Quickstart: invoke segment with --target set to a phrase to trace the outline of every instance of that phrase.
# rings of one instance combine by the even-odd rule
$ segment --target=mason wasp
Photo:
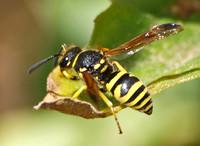
[[[183,29],[181,25],[172,23],[155,26],[148,31],[115,48],[111,49],[105,48],[99,48],[95,49],[83,50],[79,47],[75,46],[67,47],[64,43],[61,48],[58,54],[53,55],[39,62],[31,67],[28,72],[30,73],[41,65],[53,58],[55,58],[55,62],[59,62],[60,69],[62,74],[67,78],[72,80],[76,80],[80,79],[87,83],[81,87],[72,97],[72,99],[76,99],[81,94],[83,90],[87,90],[88,95],[92,98],[98,106],[100,98],[105,102],[110,109],[114,117],[118,127],[120,135],[122,131],[116,116],[114,108],[112,103],[104,94],[104,92],[111,92],[115,99],[121,103],[121,108],[130,107],[139,111],[145,113],[149,115],[152,114],[153,106],[150,94],[144,84],[136,77],[132,74],[127,72],[118,62],[114,61],[110,62],[108,59],[114,56],[122,53],[133,54],[140,50],[146,45],[154,41],[159,40],[182,31]],[[70,74],[69,70],[75,69],[77,74],[75,75]],[[121,109],[119,107],[118,111]]]

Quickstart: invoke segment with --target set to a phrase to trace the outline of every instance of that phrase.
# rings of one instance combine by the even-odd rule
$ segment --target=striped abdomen
[[[113,94],[114,96],[120,103],[133,108],[141,112],[143,112],[150,115],[152,112],[153,107],[151,98],[147,88],[144,85],[138,78],[131,74],[126,72],[120,71],[121,72],[117,71],[118,72],[113,72],[110,76],[106,84],[106,86],[107,90]]]

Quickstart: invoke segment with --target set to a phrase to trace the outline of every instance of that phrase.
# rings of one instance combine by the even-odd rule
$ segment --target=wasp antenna
[[[29,74],[40,66],[53,58],[60,56],[63,56],[60,54],[55,54],[57,55],[53,55],[47,58],[46,58],[43,60],[35,64],[31,67],[29,68],[28,73]]]

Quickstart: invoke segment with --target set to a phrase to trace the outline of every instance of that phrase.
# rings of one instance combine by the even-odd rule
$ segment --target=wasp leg
[[[108,106],[110,109],[113,115],[118,127],[120,135],[121,133],[122,135],[122,131],[119,123],[116,115],[114,110],[112,102],[108,100],[108,99],[100,90],[99,93],[100,96]]]
[[[73,96],[72,99],[74,99],[78,98],[78,97],[82,92],[82,91],[87,89],[87,86],[86,85],[82,86]]]
[[[63,72],[62,70],[62,74],[69,79],[74,80],[75,80],[79,79],[75,76],[70,75],[65,69]]]
[[[124,106],[120,105],[121,106],[114,107],[114,112],[116,113],[123,109],[124,108],[126,108]]]
[[[117,61],[113,61],[112,64],[115,64],[120,71],[127,72]]]

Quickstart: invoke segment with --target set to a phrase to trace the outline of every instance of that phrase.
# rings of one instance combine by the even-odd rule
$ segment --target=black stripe
[[[133,76],[130,77],[130,74],[127,74],[127,76],[123,81],[121,90],[120,94],[121,93],[120,97],[122,97],[126,95],[130,90],[130,89],[135,83],[139,81],[139,79],[137,77]]]
[[[145,89],[145,86],[143,85],[141,86],[140,86],[138,90],[130,97],[132,98],[128,98],[130,99],[124,103],[126,104],[131,102],[136,98],[137,98],[140,93]]]
[[[122,86],[120,93],[121,93],[120,97],[122,97],[126,95],[130,89],[135,83],[139,81],[139,79],[137,77],[133,76],[131,76],[131,78],[129,73],[125,73],[127,74],[122,75],[114,85],[111,90],[112,94],[113,93],[116,87],[121,84]]]
[[[108,79],[111,79],[108,77],[111,77],[109,76],[113,74],[111,74],[113,71],[113,69],[111,65],[110,64],[106,64],[108,65],[108,67],[104,72],[99,75],[99,80],[101,81],[105,81],[107,84],[108,82],[107,83]]]
[[[147,92],[143,97],[143,98],[138,101],[134,106],[139,106],[146,98],[150,96],[149,92],[147,90]]]
[[[145,110],[146,107],[152,103],[152,99],[150,99],[144,106],[139,109],[136,110]],[[145,113],[148,114],[150,114],[152,113],[153,106],[148,110],[143,112]]]
[[[124,84],[126,80],[129,76],[129,75],[130,74],[126,73],[120,77],[111,89],[112,94],[114,94],[114,91],[117,86],[121,84]]]
[[[105,61],[104,64],[100,64],[100,67],[96,70],[99,72],[103,71],[102,70],[107,64]],[[106,70],[103,72],[102,72],[103,74]]]
[[[149,115],[151,115],[153,111],[153,105],[150,109],[144,112],[145,113]]]
[[[126,73],[122,75],[113,86],[111,89],[112,94],[114,94],[114,91],[117,86],[121,84],[125,84],[126,82],[126,84],[130,82],[126,81],[128,78],[129,80],[129,75],[130,74]],[[128,89],[131,87],[127,87]],[[121,96],[122,96],[122,95],[121,94]]]
[[[115,71],[117,72],[112,73],[109,77],[107,81],[108,84],[119,72],[120,71]]]
[[[100,66],[98,69],[94,69],[93,67],[94,72],[101,72],[101,70],[108,64],[105,59],[105,62],[102,64],[100,64],[100,62],[96,63],[101,65]]]
[[[137,77],[133,76],[131,77],[130,77],[134,83],[139,81],[139,79]]]
[[[144,106],[137,110],[144,110],[148,105],[152,103],[152,102],[151,98]]]

